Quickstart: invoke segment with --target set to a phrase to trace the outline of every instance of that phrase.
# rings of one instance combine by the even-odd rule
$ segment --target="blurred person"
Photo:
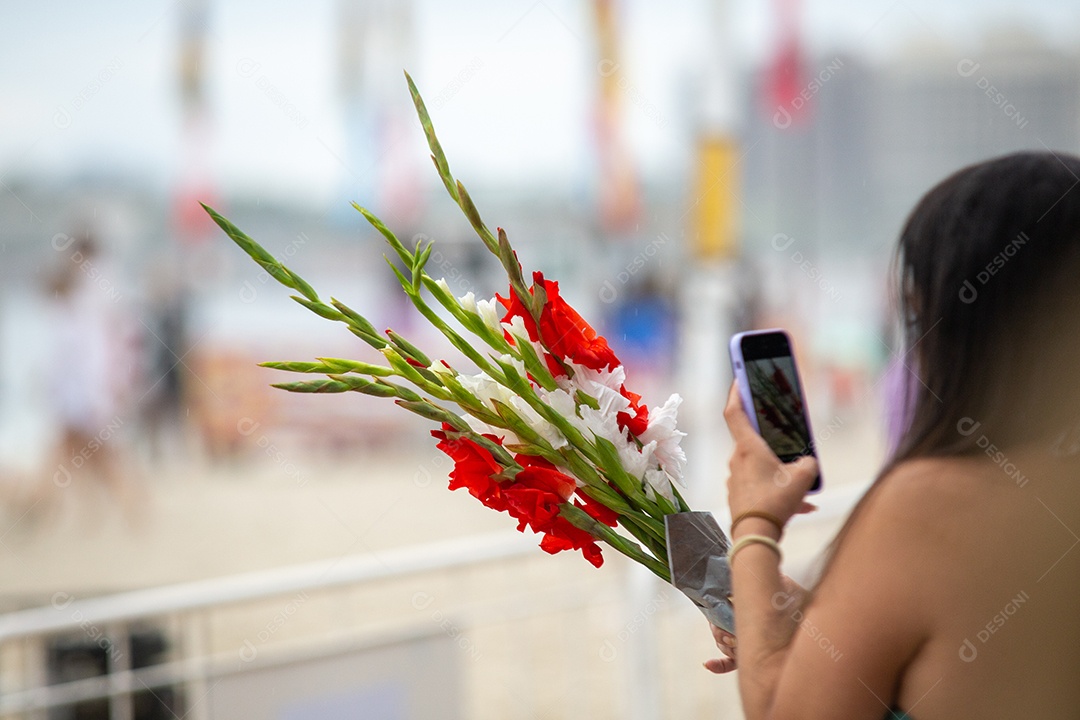
[[[1013,154],[963,169],[929,191],[909,216],[898,243],[899,293],[909,371],[903,390],[904,421],[895,451],[836,537],[815,587],[806,591],[780,573],[776,541],[792,515],[814,509],[803,498],[818,470],[812,457],[783,466],[751,426],[734,387],[724,413],[735,442],[728,483],[733,542],[740,545],[731,561],[738,637],[712,630],[725,657],[705,663],[714,673],[737,669],[746,718],[919,718],[1075,718],[1080,712],[1080,628],[1076,608],[1080,584],[1080,400],[1080,158],[1046,152]]]
[[[609,324],[608,335],[618,344],[620,355],[629,371],[644,388],[648,397],[675,364],[676,330],[675,304],[666,289],[655,274],[648,274],[638,283],[630,285],[628,291],[619,296],[615,304]]]
[[[124,409],[124,393],[128,389],[133,359],[130,346],[131,335],[115,303],[119,297],[112,279],[103,268],[96,241],[90,233],[70,238],[61,251],[63,260],[48,282],[51,298],[47,327],[51,335],[51,356],[55,362],[47,381],[58,434],[53,463],[37,489],[32,505],[46,504],[41,510],[47,511],[59,503],[70,486],[85,497],[87,481],[100,485],[119,506],[129,522],[137,519],[137,489],[128,474],[118,436],[129,419]]]
[[[151,268],[147,290],[147,317],[143,320],[144,330],[141,336],[141,374],[148,389],[139,399],[140,431],[152,459],[159,460],[183,453],[186,427],[185,400],[186,366],[183,361],[188,345],[188,297],[174,258],[171,262],[159,262]]]

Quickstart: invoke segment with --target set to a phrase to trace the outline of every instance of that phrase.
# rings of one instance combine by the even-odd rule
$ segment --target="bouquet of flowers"
[[[296,292],[293,299],[316,314],[342,324],[385,357],[385,365],[338,358],[321,358],[308,362],[266,362],[262,366],[323,377],[274,385],[285,390],[303,393],[358,392],[392,399],[398,406],[439,424],[432,432],[438,448],[453,460],[449,489],[463,488],[487,507],[513,516],[521,532],[527,528],[543,536],[539,547],[550,553],[577,549],[597,568],[604,562],[598,540],[646,567],[666,582],[673,579],[665,517],[690,511],[679,491],[685,460],[675,416],[682,399],[677,394],[651,410],[627,387],[624,367],[607,342],[560,295],[558,283],[535,271],[529,284],[503,228],[491,233],[463,185],[453,177],[420,94],[406,72],[407,82],[437,170],[446,188],[489,251],[497,256],[509,279],[508,295],[478,300],[472,292],[455,298],[446,282],[425,272],[433,244],[406,247],[371,211],[352,204],[385,239],[405,268],[387,261],[416,310],[451,342],[474,367],[465,369],[431,357],[393,329],[380,333],[364,316],[333,297],[325,302],[311,285],[210,207],[203,206],[220,228],[275,280]],[[720,534],[705,551],[694,551],[699,560],[726,549],[726,539]],[[730,608],[723,593],[706,604],[722,606],[722,624],[730,625]],[[441,306],[458,327],[446,321],[431,303]],[[483,342],[483,352],[466,335]]]

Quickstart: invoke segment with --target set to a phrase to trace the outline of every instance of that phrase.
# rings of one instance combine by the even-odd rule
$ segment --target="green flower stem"
[[[389,264],[412,303],[424,317],[446,337],[450,340],[450,342],[480,369],[498,382],[505,384],[502,374],[497,370],[469,343],[458,333],[439,317],[417,292],[413,290],[411,281],[404,276],[399,269],[387,260]]]
[[[421,253],[410,252],[381,220],[367,209],[353,202],[353,207],[377,230],[411,270],[411,275],[406,291],[411,297],[418,296],[419,284],[423,285],[437,302],[448,311],[463,327],[479,337],[498,352],[519,356],[518,351],[503,336],[492,331],[477,314],[466,311],[457,299],[443,288],[436,279],[421,270],[431,252],[431,244]],[[527,349],[533,357],[518,356],[527,365],[530,372],[546,390],[553,390],[556,386],[554,380],[539,360],[531,346]],[[404,275],[398,275],[402,286],[406,286]],[[422,362],[420,357],[412,356]]]
[[[569,469],[573,475],[585,484],[584,491],[593,499],[599,502],[620,515],[628,515],[638,512],[621,494],[608,484],[590,463],[581,455],[569,447],[565,447],[560,450],[562,461],[554,463]]]
[[[342,371],[331,365],[322,362],[280,361],[271,361],[267,362],[258,363],[258,366],[298,373],[309,373],[328,374]]]
[[[560,515],[573,525],[599,539],[603,541],[626,556],[651,570],[656,575],[666,582],[670,582],[670,572],[666,564],[646,553],[641,547],[625,538],[606,525],[594,519],[581,509],[565,502],[560,508]]]
[[[594,435],[595,445],[601,461],[596,464],[610,481],[623,493],[636,501],[641,502],[643,507],[650,503],[641,489],[641,481],[634,478],[623,468],[615,446],[611,441]]]
[[[636,514],[620,516],[620,521],[626,529],[648,548],[655,556],[666,559],[666,538],[663,534],[662,529],[658,532],[653,519]]]
[[[504,232],[500,228],[498,241],[483,222],[475,205],[463,185],[453,177],[444,152],[438,140],[425,104],[411,77],[406,71],[405,75],[413,101],[432,154],[432,158],[441,179],[448,192],[468,219],[474,230],[490,251],[499,258],[510,279],[510,284],[525,306],[529,308],[534,318],[539,318],[539,310],[544,304],[534,296],[530,296],[522,278],[520,266],[509,245]]]
[[[503,384],[524,400],[546,420],[552,423],[576,449],[580,451],[595,465],[600,465],[600,458],[595,448],[578,429],[541,399],[529,382],[518,374],[516,368],[500,359],[495,359],[503,373],[505,381]]]
[[[200,203],[214,222],[243,250],[272,277],[284,286],[299,291],[303,297],[291,296],[298,302],[322,317],[346,323],[351,331],[366,343],[378,350],[388,344],[378,334],[367,320],[337,301],[332,301],[334,306],[329,306],[322,302],[310,285],[294,272],[275,259],[273,255],[208,205]]]
[[[515,337],[516,342],[513,354],[521,359],[532,379],[549,392],[555,390],[558,386],[556,381],[544,362],[540,358],[530,342],[525,339]]]
[[[682,496],[677,487],[672,483],[672,489],[678,504],[679,512],[689,512],[690,508]]]
[[[392,368],[348,359],[320,357],[316,359],[321,363],[331,368],[328,373],[342,374],[347,373],[355,373],[380,377],[390,376],[396,374]],[[264,367],[270,365],[263,363]]]
[[[331,304],[351,321],[350,326],[363,333],[379,340],[385,345],[386,344],[376,329],[367,319],[338,299],[331,297]]]
[[[451,173],[444,153],[436,137],[434,129],[425,105],[410,75],[405,72],[409,90],[431,151],[433,160],[440,176],[446,186],[449,193],[456,203],[460,201],[453,186]]]
[[[270,386],[291,392],[304,393],[340,393],[349,391],[354,389],[346,383],[341,382],[328,378],[321,378],[316,380],[281,383],[275,383]]]
[[[397,375],[411,382],[420,389],[441,400],[452,400],[452,394],[442,386],[441,382],[436,375],[432,373],[422,374],[419,369],[413,366],[393,348],[387,347],[381,351]]]
[[[388,384],[381,380],[376,381],[353,374],[346,374],[342,375],[330,375],[329,379],[342,385],[347,389],[379,397],[402,397],[400,392],[403,388],[399,386]],[[420,399],[418,395],[411,393],[415,399]]]
[[[522,303],[529,311],[535,321],[539,322],[543,307],[547,300],[544,288],[534,283],[532,294],[526,287],[521,268],[515,253],[510,245],[505,230],[498,228],[498,256],[509,277],[511,287],[518,296]],[[459,191],[464,192],[464,187],[458,182]]]
[[[387,335],[395,347],[403,356],[411,359],[420,364],[425,368],[430,367],[432,360],[418,348],[393,330],[388,330]]]
[[[367,209],[362,207],[355,201],[350,204],[385,238],[388,243],[395,251],[407,267],[412,268],[415,261],[414,254],[405,247],[391,230],[376,216]]]

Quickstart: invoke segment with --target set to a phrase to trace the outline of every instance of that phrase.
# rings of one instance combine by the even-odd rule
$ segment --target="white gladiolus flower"
[[[479,315],[483,322],[487,326],[494,332],[498,334],[502,334],[502,327],[499,317],[499,307],[496,300],[493,298],[477,301],[475,304],[475,310]]]
[[[673,394],[661,407],[650,409],[647,429],[638,438],[643,443],[656,443],[655,455],[662,469],[676,482],[681,482],[686,459],[685,453],[680,444],[686,433],[676,430],[677,410],[683,399],[677,394]]]
[[[598,392],[597,386],[608,388],[618,393],[625,381],[625,371],[622,366],[618,366],[612,370],[596,370],[571,362],[567,362],[573,373],[573,378],[563,377],[558,379],[559,386],[565,389],[574,388],[579,389],[595,397]]]
[[[517,340],[527,342],[531,342],[528,331],[525,325],[522,317],[518,315],[513,315],[508,322],[501,322],[501,329],[508,333]]]
[[[435,284],[441,288],[444,291],[451,296],[453,295],[445,278],[440,278],[435,280]]]
[[[443,360],[434,360],[428,368],[429,371],[440,377],[456,377],[456,372],[446,365]]]
[[[516,396],[508,389],[484,373],[473,375],[459,375],[458,380],[461,385],[488,407],[495,408],[491,400],[497,400],[505,404],[509,404],[511,398]]]
[[[477,301],[473,292],[469,291],[463,296],[457,299],[464,310],[471,313],[477,313],[478,309]]]
[[[560,388],[550,392],[542,391],[538,393],[542,400],[556,412],[563,417],[575,428],[587,436],[589,429],[577,412],[576,402],[570,394]]]
[[[512,408],[527,425],[547,441],[553,448],[557,450],[568,445],[568,441],[558,429],[557,427],[540,416],[538,412],[519,397],[514,397],[510,403]]]
[[[515,315],[507,322],[501,323],[501,328],[512,336],[516,345],[529,344],[539,358],[543,358],[547,351],[541,343],[531,340],[528,330],[521,316]]]
[[[587,406],[580,406],[579,410],[582,420],[590,432],[598,437],[611,441],[618,448],[626,442],[622,437],[622,431],[618,426],[616,416],[592,409]]]
[[[651,469],[646,471],[645,476],[645,486],[646,494],[649,499],[655,500],[656,495],[662,496],[674,505],[678,505],[677,504],[669,475],[662,470],[656,469]]]
[[[470,415],[466,414],[463,418],[470,429],[479,434],[484,435],[491,435],[500,438],[504,444],[513,444],[521,442],[517,435],[512,431],[502,428],[494,427]]]
[[[521,360],[508,354],[502,354],[499,359],[502,363],[513,367],[520,378],[528,378],[527,372],[523,363]]]
[[[656,466],[656,462],[653,456],[655,451],[655,443],[651,443],[640,448],[633,442],[627,442],[624,438],[621,443],[616,444],[621,464],[633,478],[641,480],[645,477],[647,470]]]

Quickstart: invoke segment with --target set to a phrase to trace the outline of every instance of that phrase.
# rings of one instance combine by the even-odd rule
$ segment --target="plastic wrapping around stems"
[[[683,512],[666,515],[664,519],[670,572],[672,584],[694,602],[713,625],[733,634],[735,628],[733,607],[728,599],[732,591],[732,577],[727,555],[730,543],[710,512]]]

